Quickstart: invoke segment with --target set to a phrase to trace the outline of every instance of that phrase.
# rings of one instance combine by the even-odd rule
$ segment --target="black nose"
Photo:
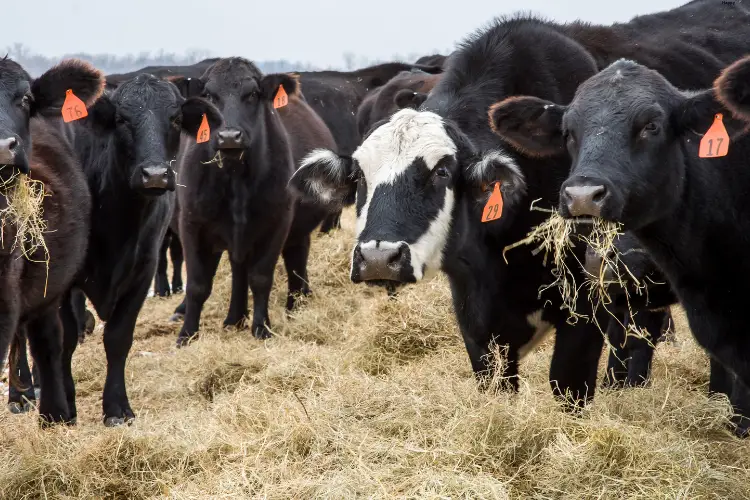
[[[355,247],[353,259],[352,279],[356,281],[373,281],[378,280],[403,281],[405,268],[410,265],[407,245],[403,243],[379,242],[369,242],[365,245],[359,244]]]
[[[562,195],[562,201],[566,205],[568,212],[571,217],[582,216],[590,216],[597,217],[601,216],[602,207],[608,195],[608,191],[604,185],[586,185],[582,186],[569,186],[564,188]]]
[[[242,142],[243,135],[241,130],[229,128],[220,131],[217,133],[218,143],[218,149],[237,149],[243,147]]]
[[[17,138],[13,137],[8,137],[10,138],[0,139],[0,165],[7,164],[14,164],[15,160],[15,150],[18,144]]]
[[[141,172],[143,187],[147,189],[170,189],[170,180],[169,169],[167,166],[157,165],[149,165],[141,168]]]

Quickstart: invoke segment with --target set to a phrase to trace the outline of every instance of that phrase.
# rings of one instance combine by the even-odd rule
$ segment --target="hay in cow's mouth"
[[[204,162],[200,162],[205,165],[213,164],[217,164],[218,168],[223,168],[223,163],[222,154],[221,150],[217,149],[215,153],[215,154],[211,160]]]
[[[0,245],[5,249],[8,242],[5,241],[5,228],[9,226],[15,227],[15,237],[10,247],[11,251],[19,248],[23,257],[32,262],[44,262],[47,268],[47,276],[49,269],[49,252],[44,239],[44,234],[47,229],[47,223],[44,218],[43,207],[43,200],[46,195],[44,182],[32,179],[26,174],[17,173],[0,184],[0,188],[5,196],[7,203],[6,208],[0,210]],[[45,280],[45,288],[44,292],[46,297],[47,282]]]
[[[612,302],[607,290],[609,285],[616,283],[627,289],[625,279],[628,275],[638,289],[643,285],[628,271],[626,276],[622,276],[618,266],[627,267],[620,262],[615,240],[622,232],[622,224],[598,218],[563,218],[557,210],[537,208],[532,202],[531,210],[549,212],[550,216],[543,222],[531,230],[524,239],[506,247],[503,252],[503,258],[508,250],[527,244],[539,244],[532,252],[535,255],[544,250],[544,265],[546,266],[551,252],[553,265],[551,272],[555,281],[541,288],[540,293],[554,286],[558,287],[563,300],[562,307],[570,312],[569,323],[573,324],[581,318],[596,320],[596,313],[592,319],[575,311],[580,286],[589,285],[588,297],[596,312],[599,306],[605,307]],[[615,280],[605,280],[603,271],[596,276],[590,275],[579,285],[566,260],[569,255],[573,256],[584,271],[585,267],[570,250],[574,245],[572,238],[577,226],[583,224],[592,227],[588,235],[576,234],[578,240],[590,246],[601,259],[601,271],[610,266],[615,274]]]

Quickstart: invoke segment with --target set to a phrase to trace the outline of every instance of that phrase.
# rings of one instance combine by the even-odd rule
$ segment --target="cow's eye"
[[[31,102],[31,97],[29,94],[25,94],[19,101],[19,105],[23,108],[28,110],[30,108]]]
[[[174,128],[178,130],[180,130],[182,126],[182,115],[178,115],[172,119],[171,123]]]
[[[259,96],[259,92],[257,91],[253,91],[249,93],[245,96],[246,101],[247,100],[254,100],[258,98]]]
[[[435,173],[438,177],[445,178],[449,177],[449,172],[447,168],[443,167],[438,167],[440,168],[436,169]]]
[[[652,133],[658,130],[658,125],[654,122],[649,122],[643,129],[644,131]]]

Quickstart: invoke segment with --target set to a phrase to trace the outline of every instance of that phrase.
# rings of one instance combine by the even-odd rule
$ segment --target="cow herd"
[[[350,280],[382,286],[390,293],[441,272],[449,279],[455,313],[473,370],[483,388],[495,373],[490,355],[493,343],[506,347],[505,388],[518,391],[519,361],[552,331],[556,331],[549,376],[552,392],[572,410],[593,399],[604,338],[598,325],[605,324],[612,346],[604,383],[617,387],[647,384],[655,343],[670,325],[669,307],[678,303],[685,309],[693,335],[711,359],[710,392],[727,394],[734,408],[733,431],[744,438],[750,429],[750,355],[750,338],[741,333],[750,267],[743,264],[750,222],[750,84],[750,10],[738,3],[695,0],[681,7],[606,27],[580,22],[559,24],[527,16],[500,18],[465,39],[452,54],[426,56],[413,63],[386,63],[351,72],[324,71],[264,75],[252,61],[239,57],[211,59],[186,67],[151,67],[128,74],[107,76],[79,60],[67,60],[34,79],[12,60],[0,59],[0,211],[11,203],[9,191],[21,174],[44,182],[45,239],[50,261],[23,257],[21,248],[4,245],[0,253],[0,360],[10,350],[12,410],[24,411],[35,398],[25,348],[27,338],[40,391],[38,407],[42,423],[76,423],[76,403],[71,361],[79,339],[92,329],[86,296],[103,322],[107,369],[102,415],[106,426],[126,424],[135,417],[125,389],[125,367],[138,315],[153,282],[155,295],[186,292],[171,320],[182,322],[176,346],[185,347],[198,338],[201,315],[224,251],[231,266],[231,296],[224,326],[248,326],[257,340],[271,337],[268,307],[276,264],[281,256],[288,276],[287,311],[315,289],[306,272],[313,230],[335,231],[343,208],[355,204],[356,220]],[[532,204],[554,210],[584,227],[593,217],[621,224],[625,231],[614,243],[631,278],[650,282],[648,295],[624,302],[630,283],[611,288],[611,310],[596,309],[583,293],[575,300],[575,311],[593,320],[571,322],[544,256],[523,246],[504,251],[549,217],[548,212],[529,210]],[[576,242],[565,261],[578,279],[613,272],[591,248]],[[625,335],[628,321],[648,333],[644,339]],[[495,204],[493,217],[482,216],[490,199]],[[171,281],[167,275],[168,252],[175,268]],[[71,95],[79,101],[70,115]],[[14,227],[4,227],[6,242]]]

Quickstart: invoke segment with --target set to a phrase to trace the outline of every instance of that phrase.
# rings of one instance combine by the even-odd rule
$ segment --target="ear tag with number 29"
[[[502,214],[503,204],[502,194],[500,190],[500,181],[494,184],[494,189],[483,211],[482,222],[489,222],[500,218]]]

